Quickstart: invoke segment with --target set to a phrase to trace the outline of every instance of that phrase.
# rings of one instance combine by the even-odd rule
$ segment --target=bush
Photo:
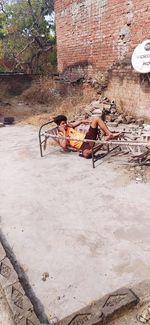
[[[28,89],[24,91],[22,96],[24,101],[31,103],[46,104],[51,103],[56,100],[56,96],[55,93],[56,87],[55,82],[51,79],[47,77],[41,77],[37,80],[33,81],[31,87]]]

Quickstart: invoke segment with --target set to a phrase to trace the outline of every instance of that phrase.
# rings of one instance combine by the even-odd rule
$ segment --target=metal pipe
[[[85,139],[81,140],[76,138],[67,137],[63,136],[52,135],[49,133],[48,132],[47,136],[52,138],[56,138],[66,140],[64,139],[68,140],[82,142],[90,142],[94,143],[92,142],[99,144],[107,144],[122,145],[139,146],[143,146],[150,147],[150,143],[149,141],[137,142],[130,140],[132,141],[114,140],[108,140],[110,141],[102,140],[97,140]]]
[[[42,124],[39,130],[39,138],[40,152],[41,157],[43,157],[42,143],[43,143],[41,140],[41,135],[42,137],[41,131],[43,127],[47,125],[52,123],[54,121],[52,120],[48,122],[43,124],[43,126]]]

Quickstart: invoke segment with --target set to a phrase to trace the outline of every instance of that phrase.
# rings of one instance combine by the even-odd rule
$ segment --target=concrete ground
[[[150,189],[148,177],[146,181],[137,183],[137,179],[132,178],[132,173],[112,157],[111,162],[107,158],[103,163],[97,162],[97,168],[92,169],[91,160],[86,160],[73,153],[62,153],[55,147],[50,148],[51,153],[40,159],[38,143],[38,128],[30,126],[13,125],[0,129],[1,136],[0,153],[0,166],[1,170],[0,177],[1,227],[5,240],[10,246],[25,273],[32,288],[32,294],[41,313],[49,318],[56,316],[59,320],[85,306],[93,300],[98,299],[104,295],[123,286],[128,286],[150,277],[150,256],[149,252],[150,238],[149,233],[150,219]]]

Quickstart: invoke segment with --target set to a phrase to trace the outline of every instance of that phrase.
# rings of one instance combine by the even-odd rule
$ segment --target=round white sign
[[[150,40],[146,40],[144,41],[136,47],[132,55],[132,60],[131,58],[132,65],[135,70],[140,73],[146,73],[150,72]]]

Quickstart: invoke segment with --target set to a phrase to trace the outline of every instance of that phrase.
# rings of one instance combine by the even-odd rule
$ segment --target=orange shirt
[[[85,134],[79,131],[76,131],[75,129],[68,127],[66,131],[66,136],[71,137],[69,138],[77,139],[75,140],[67,140],[67,145],[68,145],[76,149],[80,149],[81,146],[85,137]],[[82,141],[77,141],[80,140]]]

